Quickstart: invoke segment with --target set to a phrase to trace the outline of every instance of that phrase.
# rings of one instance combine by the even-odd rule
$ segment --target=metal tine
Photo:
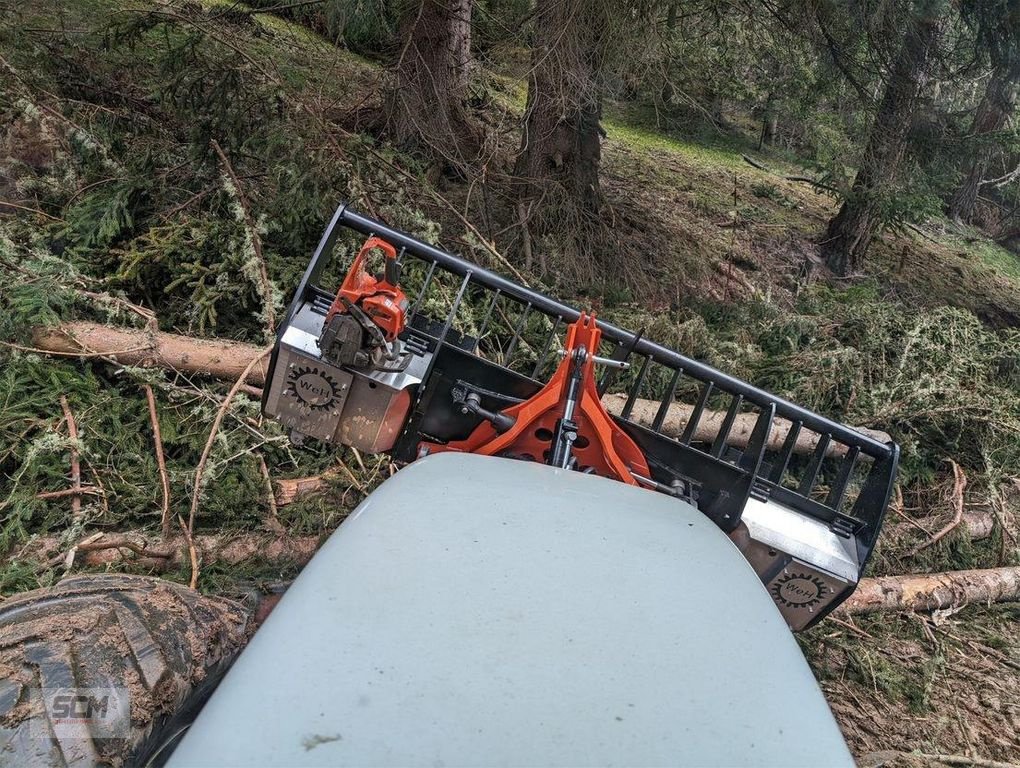
[[[436,351],[437,357],[441,346],[450,330],[453,324],[455,317],[473,273],[469,270],[465,275],[463,282],[461,284],[445,323],[443,330],[437,344]]]
[[[848,485],[860,453],[860,448],[856,446],[851,446],[841,464],[836,478],[826,499],[825,505],[838,512],[843,502]]]
[[[639,370],[638,376],[628,392],[628,397],[620,416],[622,419],[629,419],[631,413],[647,374],[651,358],[646,355]]]
[[[683,368],[676,368],[673,375],[667,390],[661,402],[651,427],[653,431],[659,433],[665,418],[668,412],[669,406],[673,403],[677,386],[680,378],[683,372]]]
[[[442,331],[436,341],[434,353],[430,359],[422,380],[427,382],[438,359],[442,350],[442,346],[448,333],[452,326],[455,316],[472,276],[473,272],[469,269],[465,275],[447,318]]]
[[[769,481],[777,485],[781,485],[782,480],[787,468],[802,427],[802,421],[796,420],[791,423],[790,428],[770,473]]]
[[[616,343],[611,354],[609,355],[609,359],[619,362],[627,362],[644,333],[644,328],[637,333],[626,343]],[[610,386],[615,382],[619,369],[609,366],[603,374],[597,385],[597,391],[600,397],[604,395]]]
[[[501,294],[501,290],[497,288],[494,292],[486,310],[482,323],[478,332],[478,338],[479,340],[484,337],[486,331],[492,315],[495,305]]]
[[[505,363],[509,363],[516,349],[528,316],[533,306],[529,301],[525,307],[523,312],[515,328],[514,333],[509,346],[505,354]]]
[[[607,368],[602,374],[597,385],[597,390],[600,396],[603,395],[608,388],[612,376],[615,372],[612,368]],[[621,354],[624,347],[620,344],[615,344],[612,352],[608,357],[615,360]]]
[[[562,322],[562,318],[557,316],[544,343],[542,351],[538,357],[534,370],[532,371],[531,378],[536,378],[545,362],[554,339],[556,338],[557,331]]]
[[[825,433],[820,436],[815,450],[803,477],[802,478],[797,491],[800,496],[808,497],[817,479],[823,461],[831,439],[830,433]]]
[[[437,266],[437,262],[432,262],[427,272],[425,279],[417,297],[416,298],[411,310],[408,313],[408,317],[414,317],[420,308],[426,293],[430,285]]]
[[[694,434],[707,403],[713,391],[714,387],[712,382],[706,381],[702,389],[695,407],[690,416],[687,424],[681,437],[680,442],[685,445],[689,444]]]
[[[710,449],[710,455],[718,459],[721,456],[725,447],[727,439],[731,430],[739,408],[743,402],[743,395],[736,394],[732,396],[731,403],[719,432]]]

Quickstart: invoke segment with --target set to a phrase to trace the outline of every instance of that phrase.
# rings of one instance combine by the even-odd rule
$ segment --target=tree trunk
[[[604,18],[602,2],[589,3],[584,0],[538,0],[536,15],[536,43],[529,80],[524,129],[514,174],[519,178],[518,199],[524,201],[544,199],[543,210],[531,228],[541,234],[555,224],[561,228],[574,225],[577,217],[597,217],[600,202],[599,169],[601,154],[600,142],[602,42],[608,20]]]
[[[766,145],[772,145],[775,143],[778,127],[778,113],[775,107],[775,99],[773,94],[769,94],[765,107],[760,137],[758,145],[759,151]]]
[[[1011,68],[1002,67],[995,70],[989,80],[983,97],[976,111],[971,128],[971,135],[979,140],[1002,129],[1016,107],[1018,86],[1020,82],[1020,61]],[[963,180],[950,199],[948,213],[951,218],[958,222],[970,223],[973,218],[982,181],[986,175],[996,148],[985,140],[976,149],[974,154],[964,168]]]
[[[386,99],[387,121],[395,142],[407,149],[422,151],[442,162],[446,167],[462,171],[477,158],[480,148],[480,137],[465,108],[471,69],[471,17],[473,0],[417,0],[406,5],[399,27],[401,46],[398,57],[392,68],[393,83]]]
[[[941,524],[937,517],[910,522],[887,523],[882,535],[885,540],[916,539],[926,537],[930,539],[932,534],[926,534],[923,530],[934,531],[938,530]],[[981,540],[990,538],[994,530],[996,521],[995,515],[987,510],[968,510],[963,513],[959,528],[964,531],[971,540]]]
[[[252,360],[262,352],[258,346],[235,341],[194,338],[158,331],[114,327],[90,322],[79,321],[66,323],[56,328],[33,328],[33,345],[52,354],[80,357],[105,357],[125,365],[154,366],[182,372],[211,376],[235,382]],[[261,386],[264,382],[268,361],[263,361],[249,373],[246,380],[249,385]]]
[[[105,533],[100,537],[88,536],[70,552],[63,539],[57,536],[35,538],[18,552],[8,556],[12,559],[32,559],[53,567],[72,561],[82,567],[102,567],[129,563],[134,566],[158,572],[187,567],[190,557],[186,539],[181,535],[165,539],[140,532]],[[193,541],[198,555],[203,563],[233,566],[256,559],[264,563],[302,565],[309,561],[323,541],[322,536],[299,536],[247,533],[195,535]]]
[[[929,64],[938,41],[942,26],[938,2],[930,0],[912,18],[885,88],[853,186],[837,215],[830,222],[821,248],[828,265],[837,275],[846,276],[861,270],[867,249],[883,222],[881,200],[895,180],[905,155],[910,126],[928,76]]]
[[[836,611],[836,615],[859,614],[886,611],[928,611],[952,608],[972,603],[989,603],[1020,600],[1020,567],[1002,567],[993,569],[954,571],[941,573],[868,578],[862,579],[857,589]]]

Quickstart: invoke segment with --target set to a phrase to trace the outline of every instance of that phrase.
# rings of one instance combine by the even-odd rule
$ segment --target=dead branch
[[[68,435],[71,442],[70,450],[71,488],[72,493],[71,497],[72,521],[76,524],[81,523],[81,471],[78,444],[79,437],[76,423],[68,402],[66,396],[60,395],[60,403],[68,429]]]
[[[979,768],[1015,768],[1016,763],[1009,763],[976,757],[960,755],[932,754],[916,753],[903,753],[916,758],[937,763],[942,763],[946,765]]]
[[[1020,567],[1003,567],[999,568],[955,571],[939,573],[881,577],[862,579],[855,593],[836,610],[840,616],[889,611],[929,611],[957,607],[973,603],[1009,602],[1020,599]]]
[[[232,400],[253,369],[266,357],[271,353],[273,347],[269,346],[258,353],[248,364],[235,381],[217,412],[207,440],[197,467],[193,484],[193,493],[187,528],[189,535],[194,536],[194,524],[201,496],[202,486],[202,478],[205,467],[221,423]],[[190,586],[193,590],[197,587],[198,569],[193,569]]]
[[[269,513],[264,522],[266,528],[276,535],[283,535],[287,531],[278,518],[278,510],[272,480],[267,466],[264,457],[260,454],[258,458],[259,465],[267,491],[267,499],[270,509]]]
[[[266,365],[248,366],[261,349],[253,345],[225,340],[200,339],[157,331],[121,328],[87,322],[70,322],[55,328],[36,328],[33,332],[33,343],[38,350],[59,355],[87,357],[108,357],[123,365],[150,365],[187,373],[208,375],[233,381],[244,371],[250,368],[246,382],[258,387],[265,383]]]
[[[693,406],[677,402],[669,406],[661,427],[665,434],[677,436],[682,434],[694,410]],[[705,410],[691,440],[698,442],[711,442],[719,432],[727,415],[723,412]],[[756,413],[737,414],[728,438],[728,444],[738,448],[746,448],[758,417]],[[659,401],[636,399],[630,417],[635,423],[651,428],[660,406]],[[772,426],[767,443],[768,450],[780,450],[791,428],[790,422],[776,421]],[[817,445],[820,436],[804,431],[798,437],[793,451],[803,454],[811,453]],[[603,404],[610,413],[617,414],[622,412],[627,399],[626,394],[608,394],[602,397]],[[856,428],[859,432],[880,442],[887,442],[892,439],[884,432],[862,428]],[[845,454],[847,447],[831,442],[827,455],[838,456]]]
[[[756,160],[745,154],[740,155],[744,161],[753,167],[768,173],[772,173],[771,169],[766,166],[760,162]]]
[[[143,558],[156,559],[167,559],[171,557],[171,553],[165,550],[147,548],[143,541],[136,541],[124,536],[116,536],[108,538],[102,533],[96,533],[70,548],[66,553],[59,553],[50,558],[46,563],[46,567],[54,567],[63,562],[68,569],[73,566],[78,553],[100,552],[104,550],[119,549],[126,549]]]
[[[836,194],[840,194],[840,190],[835,187],[805,176],[790,175],[781,177],[787,181],[805,183],[817,188],[823,189]]]
[[[271,338],[275,330],[276,320],[272,286],[268,276],[267,266],[263,254],[262,243],[257,224],[251,210],[250,205],[239,180],[226,154],[217,141],[213,139],[210,144],[218,156],[235,190],[246,226],[252,239],[252,244],[258,264],[260,288],[262,295],[266,316],[266,339]]]
[[[40,500],[51,500],[65,498],[69,496],[73,496],[90,495],[97,496],[101,495],[101,491],[95,486],[91,485],[83,485],[77,488],[61,489],[63,490],[40,492],[34,497]]]
[[[162,491],[161,522],[161,529],[164,538],[168,538],[170,530],[170,485],[165,460],[159,422],[153,390],[149,384],[144,384],[143,389],[146,395],[149,414],[153,432],[156,459],[160,475]]]
[[[963,519],[964,509],[964,491],[967,485],[967,479],[963,471],[955,461],[948,459],[954,473],[954,485],[951,497],[954,509],[954,515],[952,520],[926,541],[920,544],[909,553],[910,556],[915,556],[921,551],[935,544],[959,525]]]
[[[994,512],[989,510],[969,510],[963,512],[961,520],[958,525],[959,529],[965,531],[971,540],[982,540],[990,537],[995,527],[996,521],[996,516]],[[939,523],[935,519],[922,519],[887,526],[882,535],[888,539],[900,539],[908,537],[916,537],[920,533],[931,536],[927,532]]]

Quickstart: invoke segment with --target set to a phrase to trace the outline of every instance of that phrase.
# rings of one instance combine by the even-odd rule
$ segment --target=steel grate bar
[[[839,511],[844,499],[848,485],[860,453],[860,447],[853,446],[848,451],[841,464],[836,478],[831,487],[825,503],[829,507],[835,511]]]
[[[645,356],[636,379],[629,391],[627,400],[621,413],[620,417],[624,419],[629,419],[631,413],[647,374],[650,362],[650,356]]]
[[[468,271],[461,284],[445,323],[437,344],[437,353],[444,342],[454,322],[456,314],[459,308],[468,285],[471,280],[472,272]]]
[[[702,389],[695,407],[690,416],[687,424],[681,437],[680,442],[685,445],[689,444],[695,433],[696,429],[710,397],[714,389],[714,384],[710,381],[706,381]]]
[[[773,484],[780,485],[786,471],[802,427],[802,422],[798,420],[792,422],[787,435],[772,467],[769,479]]]
[[[831,435],[828,433],[823,433],[820,437],[804,475],[801,480],[797,492],[804,497],[809,497],[816,481],[831,440]]]
[[[424,300],[426,292],[430,286],[432,280],[437,266],[437,262],[432,262],[427,272],[425,279],[417,297],[416,298],[412,308],[408,314],[408,318],[414,317],[420,308]]]
[[[482,339],[487,331],[488,325],[491,319],[494,308],[501,294],[501,290],[497,288],[494,293],[493,293],[487,308],[481,325],[478,332],[478,340]]]
[[[514,330],[514,335],[511,340],[510,344],[505,354],[505,360],[508,365],[516,349],[528,316],[533,306],[529,301],[525,307],[523,312]]]
[[[543,345],[543,349],[538,357],[535,367],[531,375],[533,379],[537,378],[543,366],[551,348],[553,341],[556,337],[558,328],[562,323],[562,317],[557,317]]]
[[[668,413],[669,406],[673,403],[676,391],[683,369],[678,367],[674,372],[669,385],[656,414],[652,426],[652,430],[659,433],[665,418]]]
[[[739,408],[743,402],[743,397],[738,394],[732,396],[731,403],[719,432],[716,437],[710,449],[710,455],[716,458],[720,458],[725,448],[726,442],[736,417]]]

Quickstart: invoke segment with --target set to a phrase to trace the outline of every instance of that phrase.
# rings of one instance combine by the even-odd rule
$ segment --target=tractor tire
[[[0,766],[111,766],[160,764],[167,756],[166,744],[182,734],[251,634],[253,622],[249,611],[240,604],[221,598],[206,597],[185,587],[157,578],[111,574],[75,576],[52,587],[15,595],[0,604]]]

